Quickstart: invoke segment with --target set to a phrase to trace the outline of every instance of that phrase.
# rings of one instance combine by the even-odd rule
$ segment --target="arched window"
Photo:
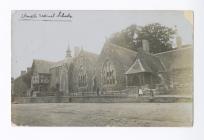
[[[79,69],[78,82],[79,80],[78,85],[79,83],[79,87],[83,87],[87,85],[87,74],[85,68],[81,65]]]
[[[64,93],[68,93],[68,83],[69,85],[68,80],[68,68],[67,67],[69,66],[63,65],[60,70],[60,88],[59,86],[61,92],[62,91]]]
[[[116,84],[116,76],[115,69],[111,62],[108,60],[103,64],[102,71],[102,76],[101,74],[102,81],[104,85],[111,85]]]

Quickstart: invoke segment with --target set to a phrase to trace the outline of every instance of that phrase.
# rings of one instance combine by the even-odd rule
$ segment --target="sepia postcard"
[[[73,127],[84,126],[103,127],[107,126],[112,127],[193,127],[193,121],[193,34],[193,11],[161,11],[113,10],[15,10],[11,12],[11,78],[11,121],[14,126],[62,126]]]

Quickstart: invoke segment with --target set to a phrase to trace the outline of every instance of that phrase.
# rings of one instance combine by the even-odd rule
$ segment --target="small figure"
[[[139,88],[139,96],[143,96],[143,92],[142,88]]]
[[[150,101],[153,101],[154,96],[154,92],[152,88],[150,88],[150,94],[151,98],[150,96]]]

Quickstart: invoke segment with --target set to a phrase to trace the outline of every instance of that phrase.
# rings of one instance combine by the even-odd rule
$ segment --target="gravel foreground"
[[[192,103],[42,103],[38,104],[11,104],[11,120],[13,124],[20,126],[117,126],[128,127],[126,126],[134,127],[138,126],[142,127],[157,126],[166,126],[170,127],[175,126],[180,126],[184,127],[188,126],[192,126],[193,112]]]

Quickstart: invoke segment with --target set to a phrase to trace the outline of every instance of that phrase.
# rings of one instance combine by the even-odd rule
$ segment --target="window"
[[[79,87],[83,87],[87,85],[87,74],[85,68],[81,65],[79,69],[78,82],[79,80],[78,85],[79,83]]]
[[[32,82],[34,83],[38,83],[39,82],[38,79],[38,75],[34,75],[33,77],[32,75]]]
[[[102,70],[102,77],[101,75],[104,86],[105,85],[112,85],[116,83],[116,75],[114,66],[112,65],[110,61],[107,60],[103,65]]]

